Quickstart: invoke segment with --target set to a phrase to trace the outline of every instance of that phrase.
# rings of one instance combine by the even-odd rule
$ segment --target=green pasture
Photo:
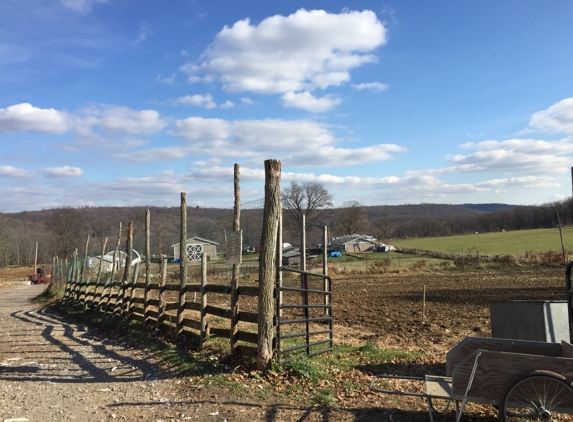
[[[397,247],[412,248],[457,254],[462,255],[466,254],[479,255],[512,255],[523,256],[529,252],[536,254],[551,251],[561,251],[561,241],[558,227],[550,229],[540,229],[487,233],[429,238],[419,238],[387,242]],[[567,251],[573,250],[573,227],[563,227],[562,231],[564,244]]]

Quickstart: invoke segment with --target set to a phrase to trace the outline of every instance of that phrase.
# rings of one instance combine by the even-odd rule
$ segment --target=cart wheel
[[[500,419],[507,422],[525,420],[556,421],[570,421],[573,410],[573,389],[570,383],[565,382],[565,377],[549,371],[535,371],[512,386],[508,391],[503,401],[503,406],[500,410]]]
[[[452,409],[450,409],[453,402],[452,400],[446,399],[437,399],[433,398],[428,400],[428,403],[431,411],[438,414],[442,414],[447,412]]]

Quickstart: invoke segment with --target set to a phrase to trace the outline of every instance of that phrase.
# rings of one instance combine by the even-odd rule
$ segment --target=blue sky
[[[273,158],[283,161],[283,183],[313,181],[324,183],[334,196],[336,207],[351,199],[366,205],[418,203],[482,203],[541,204],[570,197],[573,156],[573,3],[569,1],[365,1],[295,1],[283,2],[203,0],[2,0],[0,10],[0,213],[68,206],[137,205],[178,206],[179,192],[186,191],[189,205],[232,207],[233,163],[240,163],[243,201],[263,198],[264,159]]]

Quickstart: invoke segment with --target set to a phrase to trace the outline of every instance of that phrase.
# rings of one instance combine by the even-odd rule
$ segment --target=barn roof
[[[339,245],[343,245],[352,241],[354,241],[358,240],[367,242],[375,244],[376,242],[376,238],[372,236],[364,235],[360,235],[355,234],[351,235],[343,236],[335,238],[331,241],[331,244]]]

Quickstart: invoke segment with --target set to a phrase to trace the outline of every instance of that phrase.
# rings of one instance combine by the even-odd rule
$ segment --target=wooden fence
[[[228,308],[208,304],[208,294],[221,294],[230,298],[232,294],[232,285],[207,284],[207,263],[205,253],[202,258],[200,284],[186,284],[182,289],[179,284],[167,284],[167,257],[162,258],[159,272],[148,282],[139,282],[139,264],[135,265],[133,273],[128,282],[113,279],[113,272],[102,277],[98,270],[96,280],[91,280],[84,272],[81,258],[76,254],[70,263],[64,296],[64,300],[81,304],[94,311],[112,315],[118,315],[142,322],[144,327],[158,330],[175,332],[180,320],[183,334],[199,339],[201,347],[209,337],[228,338],[233,348],[238,354],[256,355],[258,338],[256,325],[246,326],[254,331],[238,330],[235,336],[231,336],[231,321],[258,324],[258,316],[257,312],[241,311],[239,306]],[[242,286],[235,289],[235,297],[259,297],[259,286]],[[221,318],[229,322],[229,328],[221,328],[220,322],[214,326],[209,325],[209,316]],[[180,297],[186,298],[181,307]],[[194,293],[194,295],[185,295],[185,293]],[[63,274],[63,267],[58,271]],[[187,310],[196,312],[184,312]],[[247,344],[235,344],[239,342]]]

